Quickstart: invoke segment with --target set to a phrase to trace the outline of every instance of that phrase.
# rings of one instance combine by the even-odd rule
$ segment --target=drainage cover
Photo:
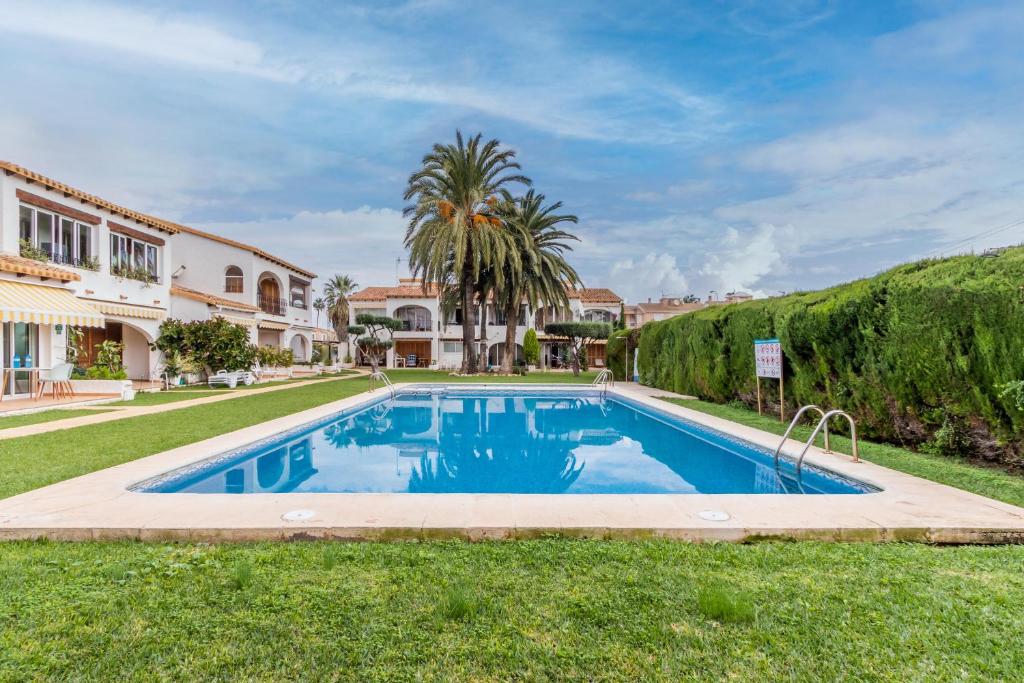
[[[313,518],[315,515],[315,511],[306,509],[300,509],[287,512],[281,516],[282,520],[291,522],[298,521],[304,521]]]
[[[730,519],[730,515],[724,511],[712,510],[705,510],[698,513],[698,516],[702,519],[709,521],[726,521]]]

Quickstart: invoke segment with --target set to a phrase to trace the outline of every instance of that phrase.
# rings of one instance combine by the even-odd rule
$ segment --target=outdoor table
[[[28,372],[30,376],[30,395],[35,399],[38,385],[40,367],[32,367],[30,368],[3,368],[0,372],[2,372],[2,385],[0,385],[0,402],[7,394],[8,381],[10,384],[10,397],[14,398],[15,379],[14,372]]]

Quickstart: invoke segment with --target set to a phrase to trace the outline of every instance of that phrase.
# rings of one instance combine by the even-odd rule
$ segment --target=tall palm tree
[[[473,373],[477,368],[472,312],[482,271],[489,267],[511,261],[518,265],[518,253],[513,247],[513,239],[496,210],[499,192],[514,183],[530,184],[529,179],[516,172],[520,167],[514,160],[516,152],[501,147],[501,143],[494,139],[483,142],[480,133],[465,140],[458,130],[454,144],[437,144],[422,158],[422,167],[410,175],[404,199],[412,202],[403,212],[410,219],[404,243],[410,251],[409,264],[414,276],[422,277],[424,284],[434,283],[443,289],[453,288],[457,291],[462,309],[463,353],[462,373]]]
[[[504,219],[515,242],[515,250],[519,255],[520,268],[508,266],[496,283],[496,303],[504,308],[506,323],[506,332],[502,370],[505,374],[511,371],[515,355],[516,322],[524,299],[534,309],[540,304],[562,308],[568,307],[568,290],[578,285],[580,280],[576,272],[565,258],[565,253],[572,250],[570,240],[580,241],[576,236],[558,227],[562,223],[578,223],[576,215],[555,213],[563,206],[558,202],[545,206],[545,195],[536,193],[531,189],[523,197],[516,199],[505,193],[502,205]]]
[[[314,299],[312,306],[316,312],[315,326],[319,327],[319,315],[325,310],[326,306],[325,301],[323,297],[318,297]]]
[[[349,304],[348,297],[357,289],[358,285],[350,276],[341,274],[336,274],[325,282],[323,289],[324,294],[323,298],[327,316],[339,339],[345,341],[346,355],[350,354],[347,329],[349,324]]]

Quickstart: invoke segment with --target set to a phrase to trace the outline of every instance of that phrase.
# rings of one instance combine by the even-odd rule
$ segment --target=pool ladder
[[[606,396],[608,386],[614,384],[614,374],[607,368],[600,371],[591,384],[595,386],[601,385],[602,389],[602,397]]]
[[[781,450],[789,436],[804,413],[810,410],[814,410],[821,416],[800,454],[796,461],[796,474],[799,479],[802,469],[802,463],[808,451],[813,444],[820,431],[824,430],[824,453],[831,453],[828,423],[833,417],[840,416],[844,417],[849,424],[852,443],[852,454],[853,462],[860,462],[856,426],[855,422],[849,414],[841,410],[835,409],[826,412],[816,405],[805,405],[799,409],[793,418],[774,453],[774,466],[778,470]]]
[[[383,371],[378,370],[370,375],[371,389],[375,380],[379,380],[388,388],[390,396],[393,400],[396,396],[396,391],[393,384]]]

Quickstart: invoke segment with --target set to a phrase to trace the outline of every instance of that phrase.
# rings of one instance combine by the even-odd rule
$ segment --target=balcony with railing
[[[285,316],[287,313],[287,303],[286,299],[263,292],[257,292],[257,306],[264,312],[272,315]]]

